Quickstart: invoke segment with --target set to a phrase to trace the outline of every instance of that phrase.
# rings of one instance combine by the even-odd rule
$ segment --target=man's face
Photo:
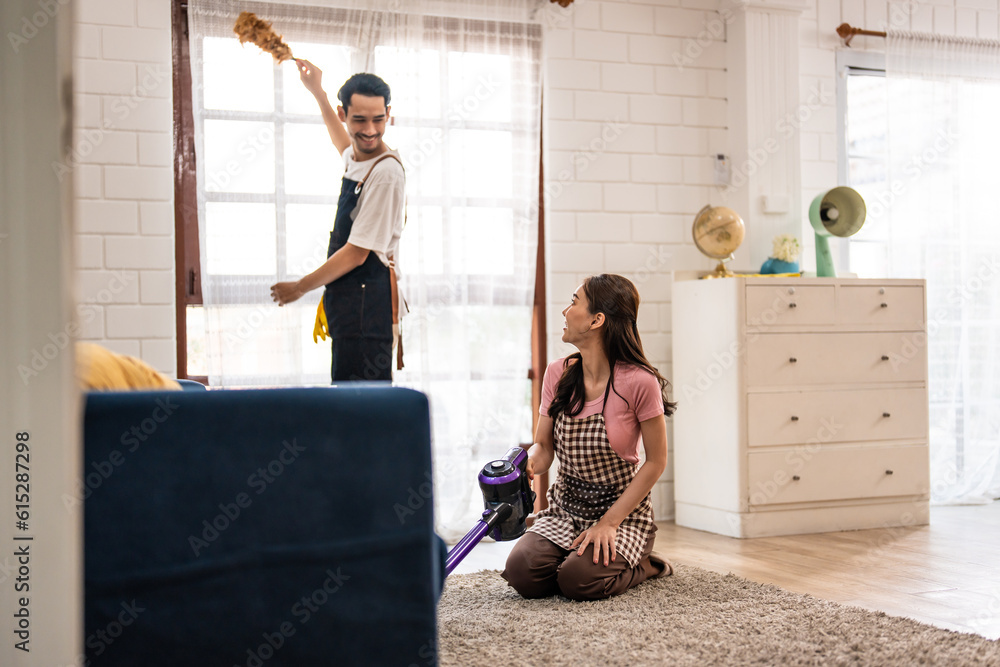
[[[354,93],[348,107],[338,109],[341,120],[345,123],[353,145],[356,157],[373,156],[385,151],[385,147],[382,140],[386,124],[389,118],[389,110],[382,96],[374,97]]]

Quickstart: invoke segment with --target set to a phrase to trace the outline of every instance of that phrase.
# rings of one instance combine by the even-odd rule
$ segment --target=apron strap
[[[399,158],[395,154],[387,153],[375,159],[371,167],[364,177],[359,181],[355,189],[355,193],[358,194],[366,181],[370,176],[376,166],[382,161],[390,158],[396,160],[405,171],[403,164]]]
[[[612,380],[614,372],[614,368],[613,365],[610,371],[609,378],[606,388],[601,414],[603,415],[604,411],[606,407],[606,403],[609,396],[612,384]]]

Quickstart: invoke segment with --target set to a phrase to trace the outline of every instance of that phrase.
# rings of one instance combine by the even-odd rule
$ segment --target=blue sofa
[[[85,599],[85,647],[91,665],[153,666],[206,665],[260,667],[282,665],[436,665],[436,606],[442,585],[444,545],[433,531],[429,411],[424,394],[383,384],[330,388],[214,391],[91,393],[86,398],[84,425]]]

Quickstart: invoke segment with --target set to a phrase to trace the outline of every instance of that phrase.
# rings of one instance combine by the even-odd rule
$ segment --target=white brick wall
[[[161,62],[163,52],[170,49],[170,32],[159,29],[103,27],[102,32],[102,55],[104,59],[129,61],[130,63],[138,61],[156,63]]]
[[[670,1],[611,2],[577,0],[568,10],[551,6],[546,37],[549,58],[545,65],[545,131],[547,190],[547,274],[550,360],[573,350],[561,342],[562,311],[571,293],[588,274],[617,272],[635,281],[642,297],[638,323],[648,357],[670,379],[670,271],[675,268],[711,268],[706,261],[689,266],[675,266],[675,259],[688,241],[691,215],[708,202],[712,153],[725,152],[725,43],[709,33],[718,0],[694,0],[681,7]],[[654,508],[659,519],[673,516],[672,464],[654,492]],[[689,42],[698,50],[698,57],[683,61]]]
[[[141,358],[167,374],[175,375],[174,261],[172,149],[172,120],[170,3],[164,0],[77,0],[74,52],[75,101],[76,105],[74,151],[65,163],[76,179],[76,214],[77,298],[81,305],[81,337]]]

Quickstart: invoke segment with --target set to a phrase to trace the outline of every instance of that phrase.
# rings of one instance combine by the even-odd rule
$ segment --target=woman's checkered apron
[[[576,537],[595,524],[622,494],[636,473],[638,466],[624,460],[612,449],[607,434],[603,412],[580,419],[569,418],[562,411],[554,424],[554,450],[559,462],[558,478],[547,493],[549,507],[539,512],[530,530],[550,540],[562,548],[569,550]],[[631,567],[637,566],[648,538],[654,526],[649,493],[618,527],[615,543],[617,556],[625,558]]]

